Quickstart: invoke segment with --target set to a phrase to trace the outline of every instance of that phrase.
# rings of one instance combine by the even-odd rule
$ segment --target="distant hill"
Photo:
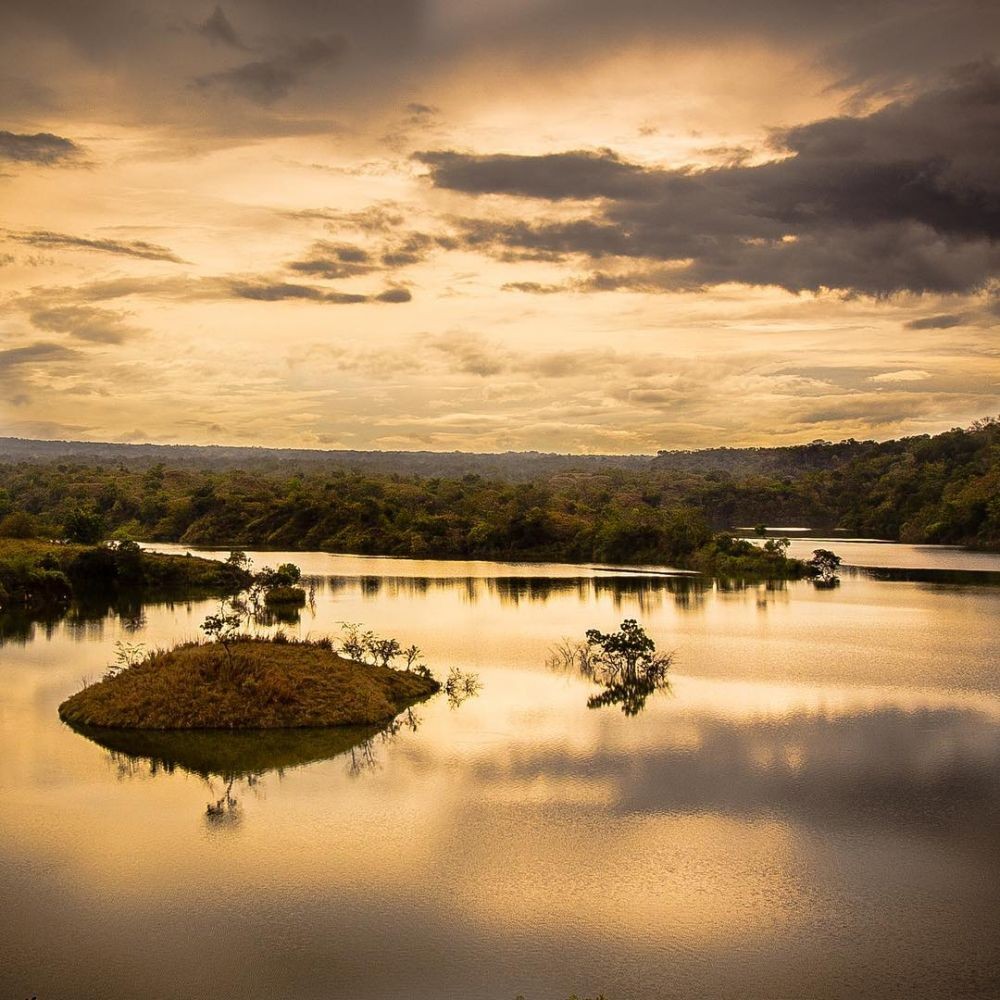
[[[0,440],[0,532],[71,537],[77,525],[93,525],[93,533],[201,544],[320,549],[394,555],[653,562],[686,559],[709,543],[709,530],[761,524],[843,529],[860,536],[1000,549],[1000,419],[985,419],[968,428],[883,442],[816,442],[781,448],[719,448],[644,456],[343,451]]]
[[[779,476],[794,476],[807,472],[831,469],[884,448],[887,446],[871,440],[861,441],[850,439],[836,443],[818,440],[802,445],[775,447],[755,447],[737,448],[723,447],[695,450],[660,451],[650,462],[650,467],[659,471],[722,472],[737,477],[765,474]]]
[[[224,471],[237,468],[251,471],[316,472],[336,468],[375,473],[453,477],[471,474],[514,481],[525,481],[569,471],[593,471],[605,468],[641,470],[649,467],[651,455],[567,455],[537,452],[475,453],[467,452],[330,450],[202,445],[127,444],[103,442],[49,441],[0,437],[0,462],[70,462],[82,464],[122,464],[130,468],[147,468],[160,463],[172,468]]]
[[[255,471],[317,472],[329,467],[363,472],[452,477],[472,474],[511,481],[528,481],[574,471],[594,472],[607,469],[661,472],[724,473],[739,477],[755,474],[792,475],[832,468],[885,446],[872,441],[814,442],[796,446],[663,451],[655,455],[579,455],[537,452],[472,453],[466,452],[325,450],[228,446],[140,444],[37,440],[0,437],[0,462],[66,462],[147,468],[160,463],[172,468],[224,471],[236,468]]]

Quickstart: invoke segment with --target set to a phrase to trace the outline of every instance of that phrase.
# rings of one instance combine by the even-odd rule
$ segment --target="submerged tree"
[[[647,698],[655,691],[669,689],[667,673],[672,661],[672,654],[657,653],[655,643],[635,619],[625,619],[617,632],[605,633],[593,628],[587,631],[585,644],[565,640],[550,652],[549,663],[553,668],[574,669],[604,687],[604,691],[588,699],[588,707],[595,708],[618,703],[626,715],[634,716],[644,708]]]
[[[816,549],[807,564],[811,571],[817,586],[826,587],[835,586],[839,581],[837,570],[841,563],[841,558],[831,551],[824,549]]]

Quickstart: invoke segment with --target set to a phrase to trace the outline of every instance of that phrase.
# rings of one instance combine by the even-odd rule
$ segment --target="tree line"
[[[718,467],[718,448],[711,453],[710,468],[573,468],[519,482],[470,473],[452,477],[377,473],[337,467],[292,472],[271,470],[175,468],[160,463],[137,467],[115,462],[23,461],[0,464],[0,534],[53,534],[88,543],[104,537],[177,541],[189,544],[308,549],[417,557],[523,559],[669,564],[707,570],[754,571],[749,564],[784,559],[783,552],[759,550],[730,535],[731,528],[762,523],[844,529],[858,535],[915,542],[942,542],[1000,549],[1000,421],[987,420],[942,434],[841,449],[842,461],[792,474],[732,474]]]

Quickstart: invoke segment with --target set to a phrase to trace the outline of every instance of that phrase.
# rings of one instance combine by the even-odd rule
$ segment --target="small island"
[[[336,653],[328,639],[314,641],[240,636],[227,642],[192,642],[152,654],[71,696],[58,707],[62,720],[75,726],[160,730],[261,729],[380,725],[390,722],[400,711],[438,691],[441,685],[424,670],[397,670],[378,664],[357,662]]]

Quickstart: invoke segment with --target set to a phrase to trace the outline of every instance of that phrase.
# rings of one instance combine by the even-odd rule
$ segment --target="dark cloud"
[[[9,372],[18,367],[42,364],[55,361],[73,361],[80,357],[79,352],[58,344],[40,341],[25,346],[0,350],[0,373]]]
[[[346,305],[370,302],[399,303],[410,301],[412,296],[404,289],[389,289],[374,295],[333,291],[306,285],[257,279],[230,278],[210,280],[201,291],[195,293],[197,297],[203,297],[210,286],[231,297],[270,302],[290,300],[302,300],[328,304]]]
[[[337,244],[327,241],[318,241],[313,244],[307,257],[289,264],[289,268],[300,273],[330,279],[341,279],[369,273],[378,267],[366,249],[350,244]]]
[[[646,47],[654,44],[683,51],[704,47],[770,45],[784,52],[800,53],[805,61],[822,64],[840,76],[839,86],[867,93],[881,92],[954,64],[977,58],[994,47],[1000,32],[1000,10],[997,5],[974,0],[912,0],[904,4],[894,0],[854,0],[833,4],[819,0],[616,0],[553,0],[523,5],[516,14],[501,2],[486,10],[477,26],[479,44],[490,51],[520,56],[525,63],[542,69],[553,64],[574,65],[585,59],[600,59],[615,49],[637,44]]]
[[[380,224],[375,228],[364,231],[381,237],[370,249],[351,243],[322,240],[314,242],[305,257],[291,262],[287,267],[297,273],[325,279],[343,279],[379,271],[393,270],[422,262],[438,247],[455,245],[453,240],[414,231],[390,232],[387,227]]]
[[[947,329],[962,325],[967,322],[967,317],[963,314],[940,314],[912,320],[906,323],[905,328],[914,330]]]
[[[520,282],[511,282],[505,283],[502,287],[502,291],[518,291],[530,294],[552,294],[565,291],[568,286],[555,284],[549,284],[527,281]]]
[[[504,259],[557,260],[570,256],[644,260],[644,267],[603,270],[580,286],[591,289],[630,288],[647,291],[698,288],[728,282],[780,286],[792,291],[838,289],[879,296],[899,291],[968,292],[984,288],[1000,267],[1000,74],[993,63],[980,63],[960,71],[948,86],[866,116],[832,118],[776,133],[773,142],[787,157],[755,166],[736,164],[703,171],[643,168],[606,151],[530,156],[484,156],[452,152],[418,153],[436,186],[476,195],[511,195],[555,202],[571,199],[592,203],[580,218],[523,220],[467,219],[458,221],[465,246],[487,250]]]
[[[34,326],[41,330],[69,335],[86,341],[110,344],[119,344],[144,332],[128,324],[125,314],[105,309],[82,305],[59,305],[35,309],[28,314]]]
[[[496,66],[544,86],[548,77],[570,74],[637,46],[658,50],[666,61],[676,52],[779,51],[836,76],[849,95],[865,96],[925,81],[940,69],[993,50],[1000,31],[998,6],[978,0],[928,0],[827,3],[820,0],[757,0],[751,4],[728,0],[548,0],[514,5],[498,0],[469,5],[460,17],[450,17],[444,4],[427,0],[348,0],[326,4],[311,0],[245,0],[227,10],[200,0],[46,0],[5,0],[0,38],[0,60],[7,78],[18,81],[18,107],[41,109],[54,103],[89,111],[98,106],[116,122],[130,115],[145,122],[185,122],[226,134],[276,134],[283,115],[239,115],[230,107],[212,110],[186,99],[177,81],[197,79],[208,89],[225,88],[262,105],[288,98],[287,127],[327,115],[332,99],[328,87],[302,87],[304,75],[328,64],[340,67],[336,99],[357,107],[404,108],[413,123],[434,118],[435,87],[456,68],[479,76],[469,88],[486,92],[496,84]],[[254,58],[237,66],[204,63],[208,41],[218,55],[252,50]],[[340,63],[339,53],[348,44],[353,58]]]
[[[340,35],[326,38],[312,38],[298,43],[272,58],[247,62],[233,68],[200,76],[195,81],[199,87],[208,90],[220,87],[264,106],[287,96],[297,84],[312,72],[321,69],[329,69],[338,63],[346,48],[346,39]]]
[[[474,194],[505,194],[553,200],[631,197],[641,192],[646,175],[657,176],[638,166],[625,162],[610,150],[575,151],[537,156],[522,156],[505,154],[479,155],[447,151],[416,152],[414,159],[430,168],[432,178],[437,186]]]
[[[78,159],[83,151],[72,140],[49,133],[19,134],[0,129],[0,160],[45,165],[53,165]]]
[[[216,44],[222,44],[236,49],[245,50],[247,47],[243,42],[220,6],[216,6],[211,15],[199,25],[198,31],[210,41]]]
[[[168,248],[159,245],[142,241],[97,240],[40,230],[26,233],[7,233],[9,238],[21,243],[45,249],[86,249],[137,258],[181,263],[185,262]]]
[[[386,303],[405,303],[411,301],[412,295],[408,289],[400,287],[387,289],[375,296],[375,301]]]

